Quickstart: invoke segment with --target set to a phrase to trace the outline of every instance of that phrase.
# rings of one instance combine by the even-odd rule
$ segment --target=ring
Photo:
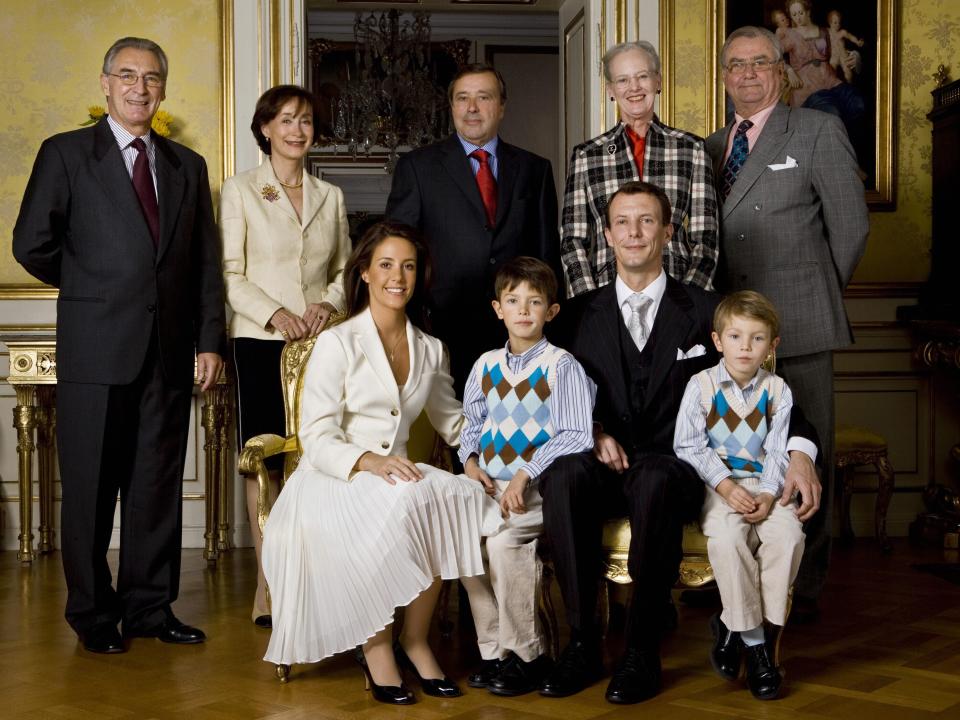
[[[287,338],[289,337],[288,332],[285,330],[281,330],[281,335]]]

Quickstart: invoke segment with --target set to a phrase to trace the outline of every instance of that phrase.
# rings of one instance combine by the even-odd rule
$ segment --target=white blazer
[[[345,306],[341,273],[351,250],[344,199],[341,189],[304,172],[302,220],[298,218],[267,158],[258,168],[241,173],[224,181],[221,193],[219,224],[223,248],[223,269],[227,302],[234,313],[230,322],[230,336],[281,340],[279,333],[267,326],[273,314],[282,306],[301,316],[309,303],[327,302],[342,312]]]
[[[439,435],[450,445],[457,446],[463,421],[462,406],[455,396],[445,348],[440,340],[423,332],[407,321],[407,337],[410,361],[409,375],[402,388],[398,388],[369,309],[320,334],[308,361],[304,379],[299,437],[304,453],[301,462],[327,475],[350,481],[356,461],[367,451],[383,455],[405,455],[410,427],[423,409]]]

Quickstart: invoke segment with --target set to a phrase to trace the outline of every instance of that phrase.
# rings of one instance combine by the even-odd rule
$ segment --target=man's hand
[[[500,499],[500,505],[503,516],[508,517],[510,513],[521,514],[526,513],[526,507],[523,498],[524,491],[529,480],[529,476],[525,471],[521,469],[514,475]]]
[[[593,449],[593,453],[595,457],[609,468],[617,473],[621,473],[629,467],[628,459],[621,445],[611,436],[599,430],[595,436],[595,444]]]
[[[206,391],[212,387],[219,379],[223,366],[223,360],[219,354],[210,352],[206,352],[197,354],[197,376],[198,380],[201,384],[201,391]]]
[[[491,497],[495,495],[496,491],[496,486],[486,472],[481,469],[476,456],[471,454],[464,466],[464,473],[467,477],[480,483],[483,485],[485,493]]]
[[[773,495],[767,492],[763,492],[754,497],[757,505],[757,509],[751,513],[744,514],[744,520],[749,523],[757,523],[763,520],[770,514],[774,501]]]
[[[796,510],[796,515],[801,522],[806,522],[817,512],[820,506],[822,487],[814,464],[810,457],[801,451],[791,451],[789,465],[785,476],[783,493],[779,504],[786,506],[790,503],[795,492],[799,492],[802,502]]]
[[[728,477],[717,484],[716,491],[733,510],[745,516],[756,512],[759,507],[753,495]]]

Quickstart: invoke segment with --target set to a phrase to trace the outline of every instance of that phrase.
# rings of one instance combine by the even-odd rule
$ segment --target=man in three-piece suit
[[[451,357],[451,370],[458,396],[462,394],[466,377],[478,355],[506,342],[505,330],[489,307],[493,296],[493,279],[500,264],[522,254],[547,261],[561,280],[556,192],[549,160],[506,143],[497,134],[505,110],[506,87],[501,75],[490,65],[475,64],[462,67],[449,86],[448,97],[456,133],[447,139],[408,153],[398,161],[386,209],[387,218],[414,226],[425,235],[434,268],[428,299],[432,333],[447,344]]]
[[[782,339],[777,351],[777,373],[783,377],[816,430],[822,443],[824,476],[830,479],[834,428],[832,350],[850,345],[853,340],[842,295],[864,251],[869,228],[868,213],[856,158],[840,119],[824,112],[790,107],[778,102],[782,86],[782,54],[778,38],[766,29],[746,26],[731,33],[721,51],[724,85],[735,106],[735,119],[706,139],[707,151],[713,158],[721,205],[721,257],[715,281],[722,293],[751,288],[769,297],[780,314]],[[818,512],[820,484],[812,477],[809,487],[798,487],[805,500],[799,514],[806,523],[806,548],[794,589],[793,618],[803,621],[816,615],[816,602],[826,578],[830,549],[831,496],[829,479],[823,500],[824,512]]]
[[[633,597],[627,620],[625,650],[605,693],[612,703],[635,703],[657,694],[660,681],[659,639],[673,613],[669,592],[678,578],[684,524],[699,517],[705,488],[693,467],[675,457],[673,447],[675,423],[686,385],[693,375],[719,362],[710,336],[718,295],[676,281],[664,272],[662,252],[672,233],[670,200],[661,188],[645,182],[631,181],[621,186],[608,201],[605,236],[615,254],[616,280],[570,301],[564,311],[568,317],[562,344],[574,354],[597,385],[594,451],[560,458],[544,473],[541,483],[545,529],[571,630],[571,640],[540,693],[558,698],[578,692],[602,675],[600,637],[596,616],[603,519],[629,515],[631,531],[628,568],[633,581]],[[791,456],[815,454],[815,437],[799,412],[791,420]]]
[[[22,203],[12,239],[15,258],[35,277],[60,289],[57,305],[57,436],[62,488],[62,551],[68,594],[65,616],[89,652],[116,653],[126,650],[116,624],[122,620],[125,637],[152,637],[179,644],[203,642],[204,632],[179,622],[170,609],[178,594],[181,539],[181,491],[196,354],[196,372],[204,390],[211,387],[221,373],[225,326],[219,240],[213,218],[206,166],[200,155],[150,132],[151,121],[166,93],[167,59],[161,48],[150,40],[128,37],[117,41],[106,54],[100,79],[109,114],[94,126],[54,136],[42,143]],[[120,557],[116,591],[106,559],[118,491],[121,499]]]

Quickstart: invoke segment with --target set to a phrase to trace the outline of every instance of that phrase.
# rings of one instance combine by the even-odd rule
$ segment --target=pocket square
[[[773,171],[778,171],[798,167],[797,161],[791,156],[787,155],[785,163],[773,164],[768,165],[769,169]]]
[[[677,350],[677,360],[688,359],[705,355],[706,353],[705,347],[701,344],[698,344],[691,347],[688,351],[684,352],[679,348]]]

